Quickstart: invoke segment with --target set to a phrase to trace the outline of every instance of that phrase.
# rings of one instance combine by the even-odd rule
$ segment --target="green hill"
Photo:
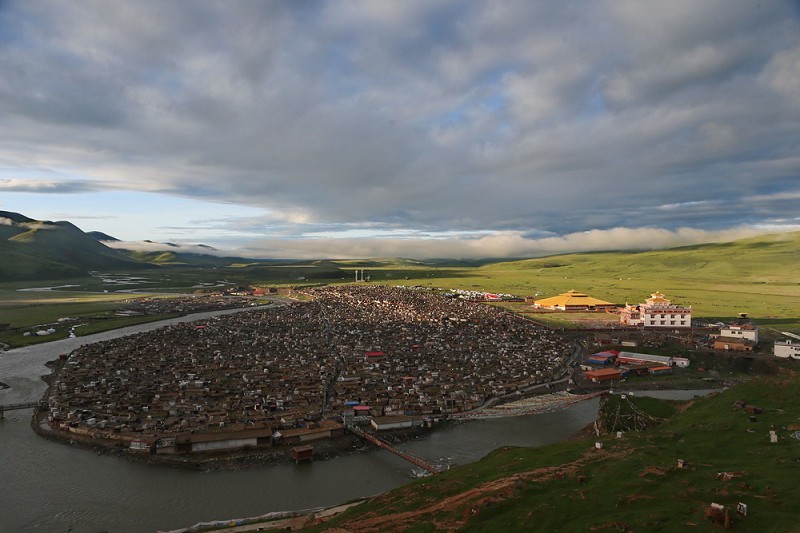
[[[69,222],[37,221],[16,213],[0,211],[0,219],[5,221],[0,227],[0,280],[9,281],[48,279],[59,279],[85,276],[88,271],[97,270],[135,270],[154,267],[130,259],[116,250],[112,250],[91,237]]]
[[[264,263],[270,263],[270,261],[264,261],[246,258],[177,251],[170,250],[148,251],[138,251],[132,250],[120,249],[118,250],[133,260],[160,266],[173,267],[208,268],[226,267],[237,264]]]
[[[537,271],[548,269],[557,270],[558,274],[569,277],[595,275],[605,278],[634,278],[651,277],[655,271],[662,278],[679,280],[692,279],[724,283],[726,279],[743,281],[749,283],[779,283],[800,284],[800,269],[795,268],[800,261],[800,232],[767,235],[725,243],[704,244],[663,250],[642,252],[608,252],[572,254],[502,263],[495,263],[484,268],[491,271],[505,269]]]
[[[403,268],[372,267],[373,280],[388,278],[394,283],[404,277],[409,279],[400,283],[435,287],[470,289],[526,296],[548,297],[573,289],[588,293],[596,298],[621,304],[641,302],[657,289],[677,303],[692,306],[698,316],[725,318],[735,317],[741,311],[762,318],[799,318],[800,312],[800,232],[765,235],[726,243],[716,243],[645,252],[627,252],[623,251],[567,254],[531,259],[495,262],[478,267],[455,265],[420,265]]]

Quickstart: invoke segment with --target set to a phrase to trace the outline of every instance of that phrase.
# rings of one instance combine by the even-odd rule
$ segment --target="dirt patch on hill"
[[[329,530],[340,533],[349,532],[403,531],[422,522],[433,524],[439,530],[456,530],[465,527],[471,517],[481,512],[486,506],[511,499],[522,489],[532,483],[544,482],[556,479],[574,479],[576,486],[586,481],[586,467],[591,463],[626,456],[628,451],[610,452],[603,450],[590,449],[575,461],[556,466],[537,469],[507,476],[490,481],[479,486],[444,498],[409,511],[382,514],[368,513],[351,519],[343,524]],[[407,497],[399,501],[385,502],[389,505],[406,504],[411,505],[420,499],[417,492],[409,492]],[[388,497],[380,496],[379,501]]]

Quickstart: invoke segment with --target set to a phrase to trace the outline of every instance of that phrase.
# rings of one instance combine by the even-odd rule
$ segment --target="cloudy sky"
[[[566,1],[365,0],[256,2],[0,0],[0,208],[40,219],[70,220],[85,230],[101,230],[121,239],[202,243],[264,257],[487,257],[536,255],[563,251],[652,247],[732,238],[767,231],[800,228],[800,6],[779,0]]]

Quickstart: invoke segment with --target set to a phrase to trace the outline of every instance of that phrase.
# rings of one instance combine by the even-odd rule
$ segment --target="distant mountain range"
[[[498,270],[506,273],[517,272],[522,276],[530,276],[543,270],[558,271],[564,280],[604,278],[649,279],[654,271],[678,279],[745,279],[766,282],[782,281],[794,287],[797,283],[797,265],[800,252],[800,232],[765,235],[733,242],[705,244],[645,252],[627,251],[565,254],[534,259],[478,260],[463,261],[448,259],[419,261],[405,258],[380,258],[365,260],[332,259],[311,261],[271,260],[223,256],[214,248],[201,244],[191,246],[147,241],[128,243],[100,231],[84,232],[69,222],[38,221],[18,213],[0,211],[0,281],[53,280],[85,276],[90,271],[125,271],[165,267],[188,268],[236,267],[237,272],[246,272],[258,279],[283,279],[334,280],[350,278],[354,268],[395,269],[399,272],[405,269],[448,267],[476,268],[488,274]],[[572,281],[564,281],[564,290],[570,290]]]
[[[84,232],[70,222],[62,221],[39,221],[15,212],[0,211],[0,281],[17,281],[74,278],[84,276],[91,271],[111,271],[152,269],[161,266],[190,266],[203,267],[228,265],[238,262],[254,263],[258,260],[228,257],[184,251],[188,248],[172,243],[157,243],[145,241],[149,245],[169,247],[168,251],[138,251],[111,247],[106,244],[121,243],[119,239],[99,231]],[[187,249],[215,252],[215,248],[205,245],[198,245]]]
[[[0,280],[9,281],[44,279],[58,279],[84,276],[88,271],[99,270],[135,270],[153,268],[155,266],[132,259],[122,252],[111,249],[69,222],[63,221],[53,222],[35,220],[17,213],[0,211]]]

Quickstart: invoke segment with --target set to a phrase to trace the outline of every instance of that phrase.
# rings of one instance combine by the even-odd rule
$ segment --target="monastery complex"
[[[561,311],[595,311],[620,312],[620,324],[624,326],[650,328],[691,328],[691,307],[675,305],[660,292],[653,293],[644,303],[632,305],[627,303],[624,308],[618,308],[616,304],[595,298],[575,290],[571,290],[556,296],[534,300],[533,308]]]

